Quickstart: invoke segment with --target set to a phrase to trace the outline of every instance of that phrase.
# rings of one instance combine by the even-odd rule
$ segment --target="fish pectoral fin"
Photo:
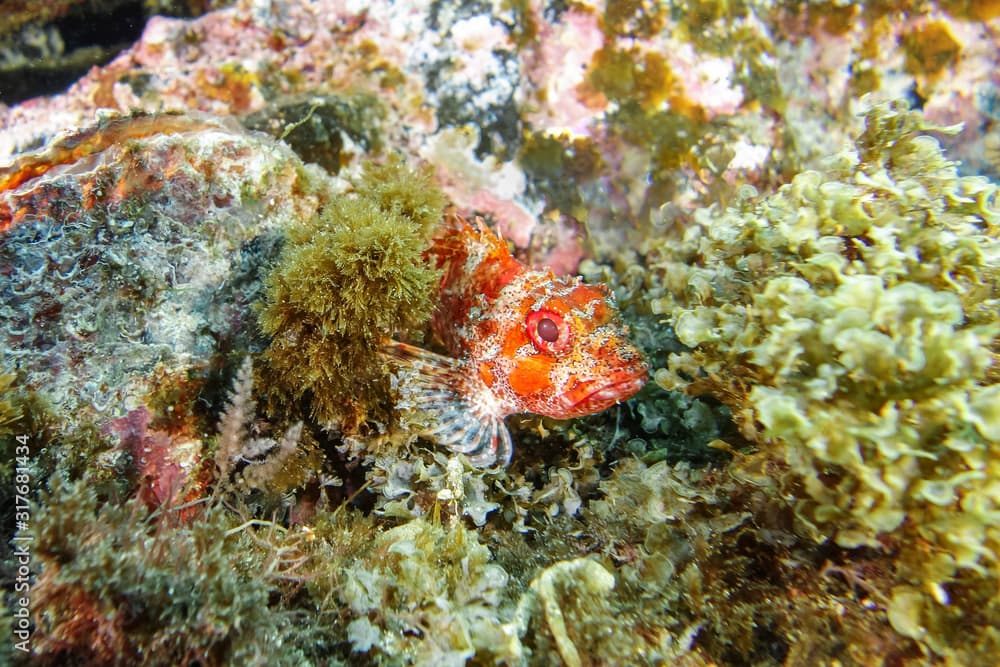
[[[383,357],[401,370],[406,369],[414,372],[397,374],[394,390],[401,405],[411,406],[428,416],[429,424],[419,434],[457,453],[465,454],[473,465],[484,468],[498,462],[506,467],[512,457],[512,440],[502,417],[492,414],[475,396],[476,388],[470,370],[459,361],[408,344],[391,341],[383,347]]]
[[[491,415],[479,416],[470,411],[470,406],[455,401],[447,406],[436,405],[425,408],[434,420],[433,424],[420,434],[455,452],[465,454],[475,467],[487,467],[499,462],[503,466],[509,465],[512,453],[512,441],[508,430],[502,419]]]

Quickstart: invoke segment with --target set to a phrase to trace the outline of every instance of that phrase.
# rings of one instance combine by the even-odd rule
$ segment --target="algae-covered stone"
[[[293,614],[269,608],[268,597],[275,582],[263,569],[269,547],[264,540],[245,540],[237,516],[216,505],[190,525],[149,514],[138,498],[119,504],[102,501],[87,480],[68,482],[56,476],[51,480],[52,492],[41,499],[46,512],[33,512],[32,542],[37,579],[32,586],[32,611],[36,621],[33,657],[41,664],[128,664],[171,665],[193,660],[206,664],[219,664],[221,655],[243,664],[301,665],[306,659],[291,639],[296,633]]]
[[[107,115],[92,127],[69,134],[4,168],[0,193],[0,260],[10,273],[0,286],[4,315],[0,330],[7,352],[5,363],[18,365],[24,388],[37,391],[73,423],[123,414],[144,400],[157,365],[166,364],[176,371],[203,368],[219,349],[219,339],[230,339],[240,327],[239,303],[220,304],[214,297],[230,276],[241,245],[257,234],[314,212],[330,182],[324,175],[306,170],[289,148],[244,130],[231,120],[198,114]]]

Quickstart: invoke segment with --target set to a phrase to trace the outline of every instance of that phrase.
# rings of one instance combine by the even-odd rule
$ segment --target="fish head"
[[[484,314],[483,323],[487,329],[478,364],[480,378],[500,400],[510,406],[510,412],[528,412],[563,419],[596,413],[634,395],[648,380],[648,366],[638,348],[629,341],[612,293],[606,286],[585,284],[580,279],[558,278],[549,272],[528,271],[522,278],[507,286],[491,313]]]

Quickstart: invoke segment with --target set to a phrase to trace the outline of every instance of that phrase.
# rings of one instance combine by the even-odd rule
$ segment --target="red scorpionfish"
[[[508,465],[512,454],[512,440],[503,420],[507,415],[528,412],[563,419],[595,413],[634,395],[646,382],[649,369],[639,350],[628,340],[610,289],[603,285],[586,285],[579,278],[557,277],[550,271],[530,270],[511,255],[505,242],[490,231],[478,218],[474,226],[457,215],[448,215],[426,256],[442,270],[439,304],[431,322],[435,334],[446,345],[450,358],[394,340],[385,348],[389,359],[418,372],[404,382],[407,398],[433,417],[433,424],[420,434],[468,457],[475,466]]]

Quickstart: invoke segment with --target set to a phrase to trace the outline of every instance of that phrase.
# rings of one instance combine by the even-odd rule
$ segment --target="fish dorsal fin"
[[[396,391],[402,404],[414,407],[431,417],[431,423],[419,434],[455,452],[465,454],[473,465],[484,468],[498,462],[506,467],[512,455],[512,440],[502,417],[491,410],[483,392],[489,391],[460,361],[397,341],[389,341],[383,348],[384,357],[400,369],[408,369],[415,372],[397,375]]]

